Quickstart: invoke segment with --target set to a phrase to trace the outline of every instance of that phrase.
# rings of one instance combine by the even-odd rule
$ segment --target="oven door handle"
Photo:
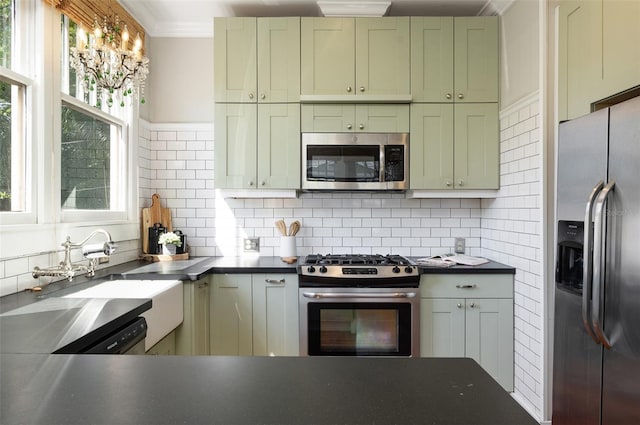
[[[414,292],[375,293],[329,293],[307,292],[303,292],[303,296],[307,298],[314,299],[319,299],[326,298],[333,299],[356,298],[413,298],[418,294]]]

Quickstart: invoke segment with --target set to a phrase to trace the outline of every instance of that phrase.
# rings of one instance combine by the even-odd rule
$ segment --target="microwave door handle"
[[[602,314],[604,307],[605,273],[603,269],[604,261],[604,253],[603,246],[605,242],[603,227],[606,223],[604,219],[605,210],[604,206],[615,185],[615,181],[613,179],[602,189],[597,198],[595,205],[594,229],[593,268],[593,282],[592,321],[594,332],[604,347],[610,349],[611,345],[604,333],[603,326]]]
[[[591,225],[593,216],[593,204],[598,194],[604,186],[604,181],[600,180],[594,187],[589,195],[586,206],[584,224],[584,237],[583,260],[583,279],[582,302],[582,317],[584,328],[597,345],[601,343],[596,336],[591,325],[591,320],[589,306],[590,299],[592,291],[592,274],[593,258],[592,254],[593,238]]]
[[[380,160],[379,175],[379,182],[384,183],[386,183],[385,174],[386,165],[385,148],[386,145],[382,144],[380,146],[380,151],[379,156]]]

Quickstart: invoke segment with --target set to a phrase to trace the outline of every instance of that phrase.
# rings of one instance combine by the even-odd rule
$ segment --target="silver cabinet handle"
[[[280,279],[272,279],[266,278],[265,281],[266,283],[277,284],[283,284],[285,283],[285,279],[284,278]]]
[[[593,243],[593,237],[591,224],[592,222],[592,210],[593,203],[598,194],[604,186],[604,181],[600,180],[594,187],[589,195],[586,206],[584,224],[583,284],[582,303],[582,314],[583,326],[591,338],[598,344],[600,343],[593,330],[591,323],[591,317],[589,309],[589,303],[592,291],[592,273],[593,259],[592,255]]]
[[[460,187],[464,186],[464,180],[462,179],[460,179],[458,183],[458,184]]]
[[[464,97],[465,96],[461,93],[459,93],[457,97],[459,98],[457,99],[463,99]]]
[[[249,93],[248,97],[250,98],[248,99],[253,99],[254,98],[254,94],[253,93]]]
[[[198,287],[198,288],[203,289],[201,288],[205,288],[209,285],[208,284],[207,282],[203,282],[199,284]]]
[[[351,86],[347,86],[346,91],[350,93],[352,91],[352,87]]]
[[[476,287],[476,284],[458,284],[457,283],[456,288],[461,289],[471,289]]]
[[[471,303],[470,306],[470,308],[475,308],[476,307],[475,303]]]
[[[445,99],[450,99],[452,98],[452,94],[451,93],[447,93],[445,97],[447,98]]]
[[[353,126],[351,125],[353,124],[347,124],[347,129],[351,130]]]
[[[605,276],[603,270],[604,254],[603,245],[605,242],[603,231],[603,225],[607,225],[604,219],[605,210],[604,205],[608,197],[612,192],[615,185],[615,180],[612,180],[601,190],[596,200],[595,207],[594,233],[593,246],[593,283],[594,285],[592,295],[592,319],[593,329],[596,335],[605,348],[611,349],[611,345],[604,333],[602,325],[602,313],[604,309],[604,296]]]
[[[265,186],[266,184],[266,182],[264,181],[262,181],[260,182],[261,186]]]
[[[365,126],[363,125],[365,124],[360,124],[359,127],[360,130],[363,130]]]
[[[330,298],[338,299],[343,298],[412,298],[416,296],[416,293],[412,292],[404,293],[327,293],[307,292],[303,292],[303,296],[307,298],[315,299]]]
[[[266,96],[264,93],[260,95],[260,98],[264,100],[266,97]]]
[[[462,304],[461,303],[457,303],[457,307],[458,309],[462,308]]]
[[[248,184],[249,186],[253,186],[254,184],[254,182],[253,181],[249,181]]]
[[[361,91],[359,92],[364,92],[365,91],[365,87],[364,86],[360,86],[359,90]]]
[[[451,181],[447,180],[445,183],[446,186],[449,187],[451,186]]]

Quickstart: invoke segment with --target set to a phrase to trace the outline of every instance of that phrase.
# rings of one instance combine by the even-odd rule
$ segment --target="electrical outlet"
[[[455,245],[454,249],[455,253],[462,254],[464,254],[465,250],[465,238],[455,238]]]
[[[244,241],[244,251],[247,252],[259,252],[260,244],[260,239],[258,238],[245,238]]]

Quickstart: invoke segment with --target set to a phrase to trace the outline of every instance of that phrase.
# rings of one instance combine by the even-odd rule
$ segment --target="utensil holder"
[[[296,240],[294,236],[282,236],[280,240],[280,256],[283,260],[286,259],[293,259],[293,258],[297,259],[297,251]]]

